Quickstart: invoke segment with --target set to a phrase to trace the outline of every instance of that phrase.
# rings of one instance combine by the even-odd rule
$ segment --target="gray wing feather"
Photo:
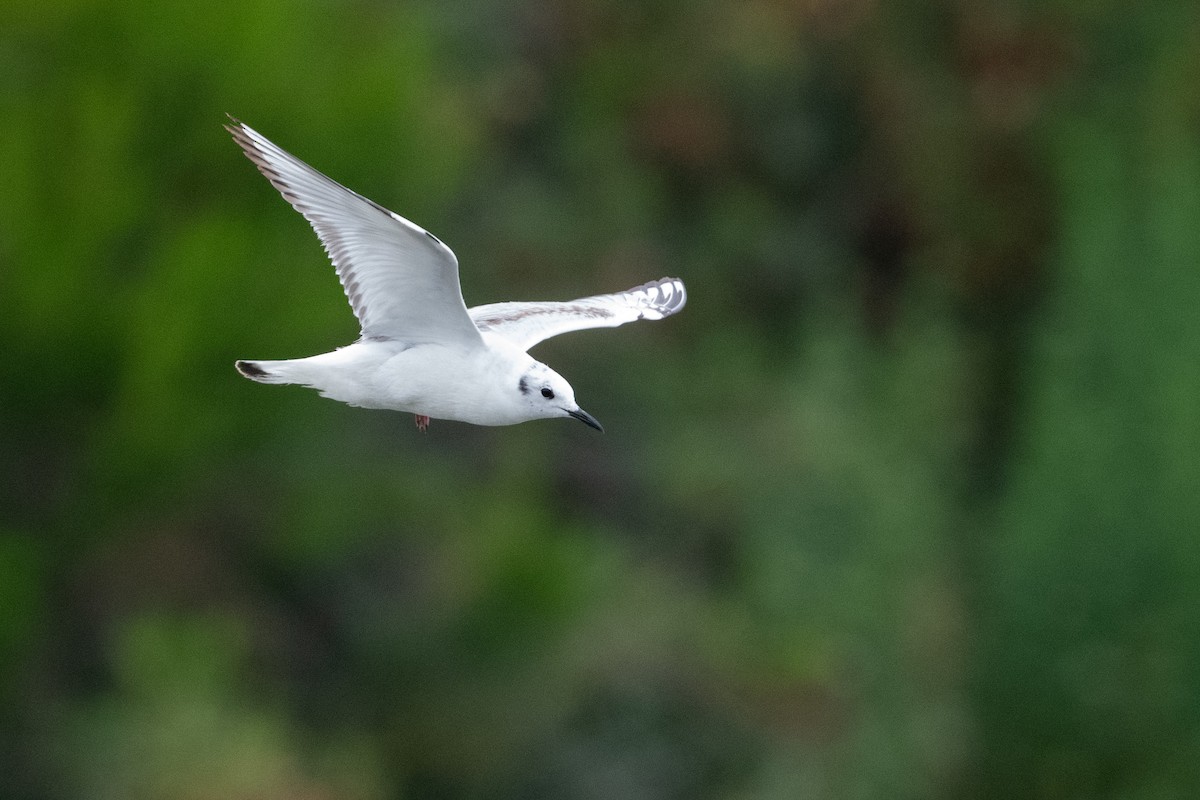
[[[422,228],[331,179],[296,158],[244,124],[232,119],[226,127],[243,151],[291,205],[309,221],[333,263],[365,337],[390,338],[408,342],[455,342],[482,346],[482,339],[467,313],[459,283],[457,259],[451,249]]]
[[[590,297],[564,302],[510,302],[482,305],[469,310],[470,316],[480,331],[489,332],[502,336],[525,350],[546,339],[567,332],[592,328],[613,327],[641,319],[658,320],[678,312],[686,304],[686,291],[681,280],[676,278],[662,278],[622,292]]]

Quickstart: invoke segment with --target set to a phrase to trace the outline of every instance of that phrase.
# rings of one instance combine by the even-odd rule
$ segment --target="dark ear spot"
[[[520,391],[523,395],[530,393],[530,389],[526,376],[521,376],[518,387]]]

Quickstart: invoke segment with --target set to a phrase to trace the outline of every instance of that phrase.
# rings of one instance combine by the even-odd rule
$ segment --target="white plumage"
[[[624,291],[563,302],[503,302],[466,309],[461,293],[457,259],[448,246],[422,228],[323,175],[235,119],[227,128],[246,154],[292,206],[310,222],[333,262],[361,329],[361,339],[349,346],[308,358],[273,361],[237,361],[238,370],[245,376],[263,383],[294,383],[317,388],[321,394],[353,405],[413,412],[423,430],[431,417],[487,425],[513,424],[533,419],[572,416],[600,430],[598,421],[578,407],[571,386],[551,369],[529,357],[526,350],[544,339],[569,331],[616,326],[640,319],[659,320],[684,308],[686,289],[678,278],[666,278]]]

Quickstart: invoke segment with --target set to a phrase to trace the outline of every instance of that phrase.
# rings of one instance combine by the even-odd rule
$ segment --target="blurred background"
[[[0,38],[0,797],[369,800],[388,798],[1171,798],[1195,796],[1200,776],[1200,11],[1193,2],[882,0],[344,2],[134,3],[7,3]],[[233,359],[308,356],[354,340],[358,327],[315,237],[221,130],[229,112],[335,178],[430,229],[457,250],[468,305],[511,299],[571,299],[677,274],[689,285],[689,307],[666,322],[566,335],[533,351],[567,377],[608,434],[563,420],[492,429],[438,421],[422,436],[409,415],[348,408],[296,387],[261,387],[237,376]]]

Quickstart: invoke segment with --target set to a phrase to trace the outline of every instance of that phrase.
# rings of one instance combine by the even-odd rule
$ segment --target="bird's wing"
[[[226,127],[245,153],[291,205],[309,221],[331,259],[365,337],[380,337],[415,343],[440,342],[482,346],[482,339],[468,314],[461,294],[457,259],[449,247],[422,228],[336,182],[288,153],[248,126],[233,119]]]
[[[686,292],[682,281],[676,278],[664,278],[618,293],[601,295],[564,302],[509,302],[484,305],[470,309],[469,315],[480,330],[500,335],[525,350],[546,339],[566,332],[592,328],[613,327],[641,319],[658,320],[675,313],[683,308],[686,302]]]

